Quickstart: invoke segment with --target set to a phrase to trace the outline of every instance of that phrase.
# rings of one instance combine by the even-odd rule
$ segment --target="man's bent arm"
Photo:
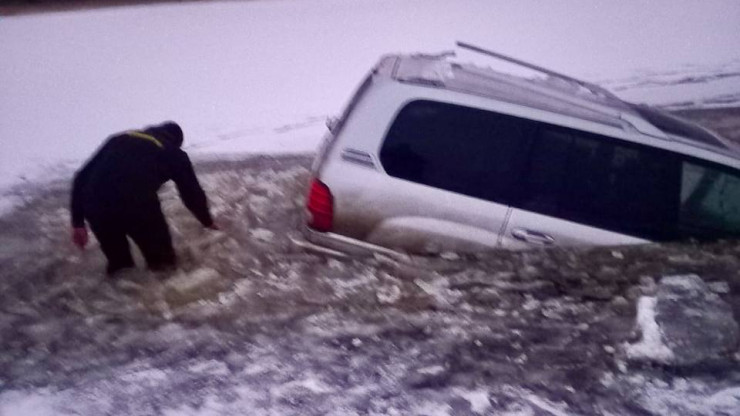
[[[176,156],[172,169],[173,179],[177,187],[181,198],[184,204],[205,227],[209,227],[213,225],[213,220],[210,213],[206,196],[196,177],[193,167],[186,153],[178,150]]]
[[[80,170],[75,175],[73,182],[71,197],[71,206],[72,226],[76,228],[85,227],[85,216],[83,198],[83,193],[89,179],[91,168],[95,161],[94,157]]]

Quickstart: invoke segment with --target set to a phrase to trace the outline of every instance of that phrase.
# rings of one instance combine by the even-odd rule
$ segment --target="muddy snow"
[[[303,239],[299,231],[311,155],[271,156],[201,162],[195,167],[223,230],[204,230],[182,205],[173,186],[165,186],[160,194],[181,262],[178,270],[164,274],[137,269],[112,280],[103,276],[104,260],[95,243],[82,252],[69,243],[68,181],[28,186],[17,192],[26,205],[0,219],[0,415],[556,415],[740,415],[740,355],[728,354],[711,363],[678,368],[632,357],[664,353],[649,300],[662,276],[696,274],[740,317],[740,245],[734,242],[588,249],[555,249],[514,252],[496,251],[475,255],[451,252],[439,257],[392,258],[383,256],[339,258],[305,251],[291,241]]]

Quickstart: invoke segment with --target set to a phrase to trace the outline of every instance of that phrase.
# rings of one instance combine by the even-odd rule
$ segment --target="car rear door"
[[[496,112],[425,99],[410,102],[401,109],[390,127],[379,152],[379,158],[383,168],[388,175],[384,184],[373,192],[384,203],[374,205],[384,213],[369,238],[372,242],[383,245],[399,245],[410,249],[422,240],[438,243],[457,240],[461,249],[467,248],[464,242],[480,247],[494,247],[499,245],[500,234],[509,212],[511,200],[523,169],[527,149],[537,125],[529,120]]]
[[[677,157],[665,151],[617,139],[551,125],[542,124],[529,153],[526,170],[502,238],[502,246],[513,248],[555,245],[566,246],[586,244],[607,245],[629,244],[674,239],[680,183],[679,162]]]

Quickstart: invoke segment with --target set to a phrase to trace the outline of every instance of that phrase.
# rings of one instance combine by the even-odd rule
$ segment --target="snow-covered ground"
[[[290,242],[297,237],[310,155],[245,159],[244,153],[312,153],[324,132],[324,117],[337,113],[362,76],[382,53],[442,51],[461,39],[608,86],[626,98],[677,108],[731,106],[740,104],[740,3],[732,0],[624,2],[594,1],[283,0],[173,4],[0,18],[0,207],[28,201],[24,208],[0,217],[0,415],[461,415],[740,415],[740,370],[736,359],[721,369],[694,368],[677,373],[630,362],[630,355],[654,356],[660,349],[648,300],[641,311],[642,343],[632,333],[638,298],[651,295],[641,282],[668,273],[696,273],[709,280],[729,280],[736,316],[739,309],[738,248],[732,245],[633,248],[623,251],[600,250],[499,253],[474,259],[454,254],[405,262],[381,257],[338,259],[301,252]],[[100,278],[103,260],[95,246],[81,254],[68,243],[67,183],[71,173],[109,133],[168,119],[179,121],[186,131],[186,149],[200,161],[197,169],[224,229],[217,233],[201,230],[168,186],[161,194],[183,266],[165,281],[141,270],[116,283]],[[738,135],[736,113],[719,114],[728,133]],[[40,186],[49,177],[63,180]]]
[[[68,243],[67,185],[58,183],[35,191],[33,202],[0,221],[0,416],[103,415],[262,415],[533,416],[590,415],[735,416],[740,410],[740,356],[713,366],[663,369],[642,361],[647,357],[660,358],[662,344],[651,328],[656,319],[649,306],[638,311],[636,301],[655,292],[655,282],[661,275],[692,272],[720,285],[722,296],[740,313],[738,245],[644,247],[492,253],[474,256],[450,253],[437,257],[335,258],[299,250],[290,240],[298,238],[310,156],[280,156],[198,164],[200,178],[222,223],[222,232],[205,231],[181,204],[173,186],[166,186],[161,196],[182,266],[166,277],[137,269],[114,281],[102,277],[103,258],[96,246],[81,252]],[[644,341],[633,335],[636,312]]]
[[[283,0],[279,1],[237,1],[170,4],[6,17],[0,19],[0,195],[17,183],[38,181],[43,175],[68,176],[110,133],[172,119],[183,124],[187,146],[193,153],[296,152],[315,149],[322,133],[324,117],[337,113],[357,83],[379,56],[391,52],[436,52],[453,48],[455,40],[468,41],[575,76],[604,83],[630,99],[660,104],[734,105],[740,101],[740,30],[740,3],[734,0],[625,2],[579,0],[566,2],[462,0],[452,2],[445,0]],[[460,54],[461,59],[477,60],[474,55]]]

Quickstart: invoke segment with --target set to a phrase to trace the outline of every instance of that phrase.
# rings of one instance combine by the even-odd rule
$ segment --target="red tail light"
[[[313,178],[307,200],[307,209],[309,213],[308,224],[309,227],[323,232],[332,230],[333,214],[333,199],[329,189],[323,182]]]

